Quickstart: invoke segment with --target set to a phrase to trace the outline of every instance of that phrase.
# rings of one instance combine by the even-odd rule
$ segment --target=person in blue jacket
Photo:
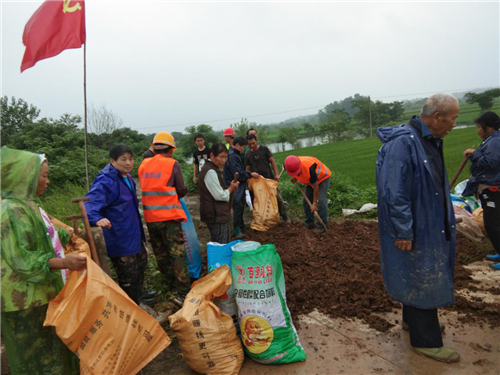
[[[487,254],[487,259],[499,262],[491,266],[494,270],[500,270],[500,158],[500,118],[495,112],[487,111],[475,120],[478,136],[484,140],[477,150],[473,149],[468,149],[464,151],[464,157],[468,156],[471,163],[470,171],[471,176],[462,195],[467,196],[475,195],[479,197],[483,211],[483,217],[486,231],[497,254]]]
[[[238,188],[234,194],[233,203],[233,223],[235,236],[238,240],[244,237],[242,231],[244,227],[243,215],[244,211],[246,181],[250,178],[258,178],[259,174],[255,172],[247,172],[242,161],[241,154],[244,150],[247,144],[245,137],[237,137],[233,142],[233,146],[229,148],[227,161],[223,170],[223,175],[226,186],[230,186],[236,172],[240,174],[238,180],[240,183]]]
[[[147,264],[147,253],[143,244],[145,236],[139,211],[139,204],[136,194],[136,185],[130,174],[134,164],[133,152],[125,145],[115,145],[110,150],[110,163],[103,168],[94,181],[90,190],[86,195],[91,200],[84,203],[91,226],[97,226],[102,228],[108,254],[114,266],[120,286],[135,303],[139,304],[142,292],[145,271]]]
[[[443,155],[443,139],[456,125],[459,109],[457,100],[452,96],[445,94],[437,94],[430,97],[423,106],[420,117],[415,116],[407,123],[399,126],[378,128],[377,135],[383,144],[379,151],[376,172],[378,200],[379,233],[381,252],[381,265],[385,287],[389,296],[403,304],[403,329],[409,330],[411,345],[417,353],[444,362],[457,362],[460,358],[458,353],[443,346],[441,328],[439,323],[437,309],[455,302],[453,285],[456,235],[455,218],[451,201]]]

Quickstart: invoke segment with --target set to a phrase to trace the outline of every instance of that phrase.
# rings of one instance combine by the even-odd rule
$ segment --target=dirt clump
[[[275,244],[282,261],[286,280],[287,304],[293,316],[309,313],[315,309],[332,317],[356,317],[366,322],[372,327],[381,331],[386,331],[394,325],[371,313],[378,312],[390,312],[399,305],[390,299],[384,288],[380,266],[378,235],[378,227],[376,222],[343,221],[329,223],[328,233],[317,234],[304,228],[303,224],[292,224],[280,223],[279,226],[267,232],[247,232],[247,240],[257,241],[263,244],[271,243]]]
[[[287,304],[296,323],[298,315],[311,313],[314,309],[333,317],[358,318],[383,333],[395,325],[373,313],[390,312],[401,306],[387,295],[383,282],[380,264],[380,252],[378,234],[378,222],[346,220],[346,221],[330,222],[328,232],[319,234],[307,229],[300,223],[282,223],[266,232],[246,231],[246,240],[258,241],[262,244],[275,244],[282,261],[285,276]],[[477,288],[477,281],[473,280],[469,271],[462,266],[483,258],[488,251],[488,246],[480,246],[469,240],[459,236],[457,243],[457,259],[455,267],[455,289]],[[500,325],[500,305],[469,300],[456,294],[456,303],[446,308],[451,311],[458,311],[460,322],[486,322],[493,326]]]

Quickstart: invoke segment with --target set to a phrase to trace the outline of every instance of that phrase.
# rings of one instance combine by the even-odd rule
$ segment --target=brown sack
[[[229,288],[231,284],[231,273],[228,265],[223,265],[196,282],[186,297],[182,309],[169,317],[171,327],[177,335],[178,342],[186,362],[191,369],[199,373],[212,375],[233,374],[238,374],[244,359],[244,354],[241,343],[237,335],[233,320],[230,316],[223,312],[212,302],[213,298],[223,295]]]
[[[484,223],[483,214],[483,208],[480,207],[473,211],[473,217],[477,224],[480,228],[483,234],[485,235],[487,234]]]
[[[165,332],[156,320],[136,305],[116,283],[107,275],[88,256],[87,263],[87,270],[82,272],[72,272],[65,286],[61,291],[49,304],[44,326],[55,326],[56,332],[63,342],[79,357],[81,366],[81,374],[101,374],[128,375],[137,373],[170,344],[170,340]]]
[[[250,228],[259,231],[266,231],[279,223],[279,213],[277,199],[277,192],[278,182],[271,179],[266,179],[261,176],[256,179],[253,178],[248,180],[250,190],[253,190],[254,197],[253,206],[253,218]]]

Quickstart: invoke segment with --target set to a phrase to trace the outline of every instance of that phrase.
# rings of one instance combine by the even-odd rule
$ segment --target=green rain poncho
[[[39,155],[24,151],[10,149],[4,146],[0,151],[1,179],[1,315],[2,332],[11,369],[13,374],[70,374],[79,373],[76,358],[64,345],[56,335],[53,327],[43,327],[48,302],[61,290],[63,283],[60,271],[50,270],[49,259],[56,256],[46,227],[41,217],[39,209],[34,202],[42,159]]]

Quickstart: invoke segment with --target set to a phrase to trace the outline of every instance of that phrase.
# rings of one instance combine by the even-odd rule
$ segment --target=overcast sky
[[[268,123],[313,113],[330,102],[358,93],[388,101],[428,96],[427,93],[460,91],[483,87],[499,86],[499,33],[499,2],[366,2],[362,3],[328,2],[241,2],[95,1],[87,0],[86,5],[87,49],[87,101],[97,106],[104,105],[122,118],[125,126],[147,133],[162,131],[182,131],[186,125],[208,123],[218,130],[244,117],[253,122]],[[64,113],[83,115],[83,49],[66,50],[56,57],[41,61],[21,74],[20,66],[24,52],[22,37],[24,26],[42,2],[2,1],[2,19],[1,94],[23,99],[41,109],[41,117],[58,117]]]

